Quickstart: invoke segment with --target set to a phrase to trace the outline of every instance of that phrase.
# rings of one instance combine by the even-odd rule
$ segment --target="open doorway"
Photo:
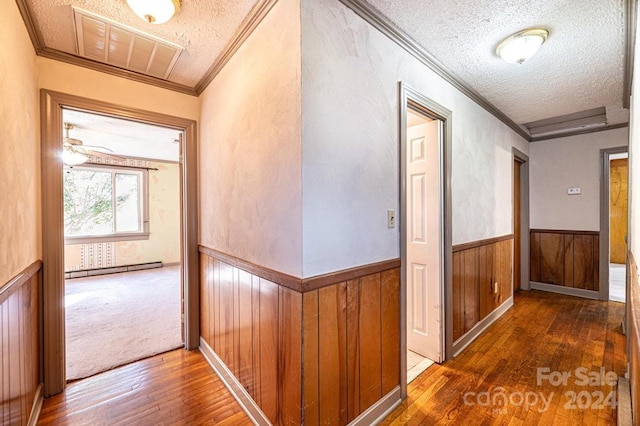
[[[407,374],[403,378],[403,391],[406,392],[406,384],[410,382],[435,362],[439,363],[451,356],[452,338],[450,334],[452,319],[450,305],[451,280],[450,177],[450,151],[451,113],[445,109],[401,83],[401,199],[400,232],[402,267],[401,271],[402,321],[401,346],[405,355],[402,364]]]
[[[619,147],[602,149],[600,153],[601,164],[600,171],[600,226],[599,249],[599,280],[600,284],[599,299],[620,302],[625,302],[626,296],[626,245],[628,206],[628,146]]]
[[[442,361],[442,350],[441,309],[437,309],[442,298],[441,290],[442,272],[440,267],[441,249],[442,245],[440,229],[440,206],[439,149],[442,130],[442,122],[411,108],[407,112],[407,154],[404,160],[407,178],[406,199],[403,220],[406,224],[406,254],[407,314],[407,379],[409,383],[436,361]]]
[[[530,231],[529,224],[529,157],[515,148],[512,148],[513,164],[513,191],[512,195],[513,209],[513,233],[514,237],[513,250],[513,295],[521,290],[530,290],[529,275],[529,262],[530,246],[529,235]]]
[[[197,235],[197,162],[196,121],[57,92],[41,90],[42,154],[41,168],[42,196],[42,234],[43,282],[43,376],[45,397],[62,392],[66,387],[65,300],[64,244],[64,220],[63,197],[64,166],[62,159],[64,134],[63,121],[63,110],[89,111],[95,114],[176,129],[183,134],[178,143],[180,151],[180,208],[182,245],[180,249],[182,267],[181,272],[183,299],[183,319],[184,345],[186,349],[196,349],[199,344],[198,256]]]
[[[79,379],[150,356],[183,346],[180,193],[181,181],[179,159],[180,130],[95,114],[85,111],[63,108],[62,118],[65,135],[63,139],[63,176],[65,304],[66,354],[66,381]]]
[[[628,201],[628,152],[609,154],[609,243],[609,301],[625,302],[626,294],[625,288],[626,268],[626,246]]]

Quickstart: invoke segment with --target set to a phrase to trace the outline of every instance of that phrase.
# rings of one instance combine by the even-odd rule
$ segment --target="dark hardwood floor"
[[[37,425],[198,425],[205,424],[228,425],[251,425],[250,421],[235,400],[214,373],[199,351],[190,352],[180,349],[146,359],[69,384],[64,393],[45,400],[39,420]]]
[[[536,291],[518,293],[514,307],[452,361],[431,367],[408,386],[409,397],[381,424],[388,425],[426,425],[441,424],[464,425],[614,425],[616,412],[605,399],[615,387],[599,384],[582,384],[582,377],[602,379],[601,371],[622,375],[624,371],[625,337],[620,333],[624,307],[622,303],[595,301]],[[222,425],[251,424],[248,419],[199,352],[177,350],[144,360],[70,384],[64,393],[46,400],[38,424],[43,425],[174,425],[215,424]],[[557,378],[554,372],[571,374],[561,383],[551,383],[548,377]],[[540,370],[541,380],[538,385],[538,368],[548,368],[547,374]],[[573,402],[570,398],[572,391],[576,397]],[[543,398],[549,402],[545,409]]]
[[[625,338],[620,330],[625,306],[621,303],[596,301],[537,291],[521,291],[516,295],[515,306],[453,360],[442,365],[434,365],[409,385],[407,399],[381,423],[385,425],[430,425],[441,424],[464,425],[615,425],[617,412],[605,400],[616,387],[594,383],[602,378],[601,371],[623,375],[625,366]],[[538,382],[538,368],[548,368],[548,374],[540,369],[540,386]],[[554,372],[571,374],[564,380]],[[542,397],[551,402],[545,410]],[[507,396],[506,403],[501,399],[500,395]],[[529,410],[525,408],[527,397],[529,401]],[[571,401],[572,391],[577,398]]]

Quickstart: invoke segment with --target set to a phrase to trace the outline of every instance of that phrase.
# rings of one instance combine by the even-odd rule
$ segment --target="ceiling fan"
[[[69,131],[75,127],[72,123],[63,123],[65,131],[65,135],[63,139],[63,149],[62,158],[64,163],[68,165],[78,165],[86,162],[90,158],[87,156],[94,156],[119,161],[124,161],[124,158],[108,153],[113,151],[110,149],[102,146],[84,145],[82,140],[69,137]]]

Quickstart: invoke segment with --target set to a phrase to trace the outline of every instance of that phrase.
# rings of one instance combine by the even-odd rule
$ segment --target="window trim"
[[[65,166],[65,169],[93,169],[96,171],[105,171],[114,175],[120,171],[126,171],[139,173],[141,177],[141,194],[140,198],[141,204],[141,220],[142,232],[115,232],[110,234],[96,235],[74,236],[64,237],[64,241],[65,245],[76,244],[83,244],[107,242],[118,242],[127,241],[148,240],[150,235],[149,228],[149,198],[148,169],[136,167],[93,163],[85,163],[77,166]],[[114,221],[116,220],[114,215]]]

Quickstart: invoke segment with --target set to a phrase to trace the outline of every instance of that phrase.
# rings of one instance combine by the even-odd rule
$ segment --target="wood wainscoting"
[[[35,424],[42,403],[41,340],[41,261],[36,261],[7,283],[0,288],[0,425],[18,425]]]
[[[628,337],[628,353],[629,377],[631,392],[631,405],[634,424],[640,424],[640,324],[640,284],[637,265],[632,252],[628,250],[628,264],[627,279],[629,287],[629,296],[626,310],[627,322],[629,326]]]
[[[461,338],[474,329],[485,328],[498,317],[493,314],[508,301],[512,299],[512,279],[513,235],[505,236],[458,245],[453,247],[453,327],[454,351],[459,352]]]
[[[533,288],[555,291],[573,295],[597,298],[599,289],[599,231],[577,231],[532,229],[530,236],[530,278]],[[539,283],[544,286],[535,285]]]
[[[347,424],[400,385],[400,263],[398,259],[303,280],[260,267],[205,247],[200,247],[201,296],[201,337],[242,387],[241,391],[246,394],[271,424],[288,425]]]
[[[337,424],[344,425],[352,421],[383,397],[400,385],[400,274],[399,267],[304,293],[303,297],[304,367],[305,425]]]

